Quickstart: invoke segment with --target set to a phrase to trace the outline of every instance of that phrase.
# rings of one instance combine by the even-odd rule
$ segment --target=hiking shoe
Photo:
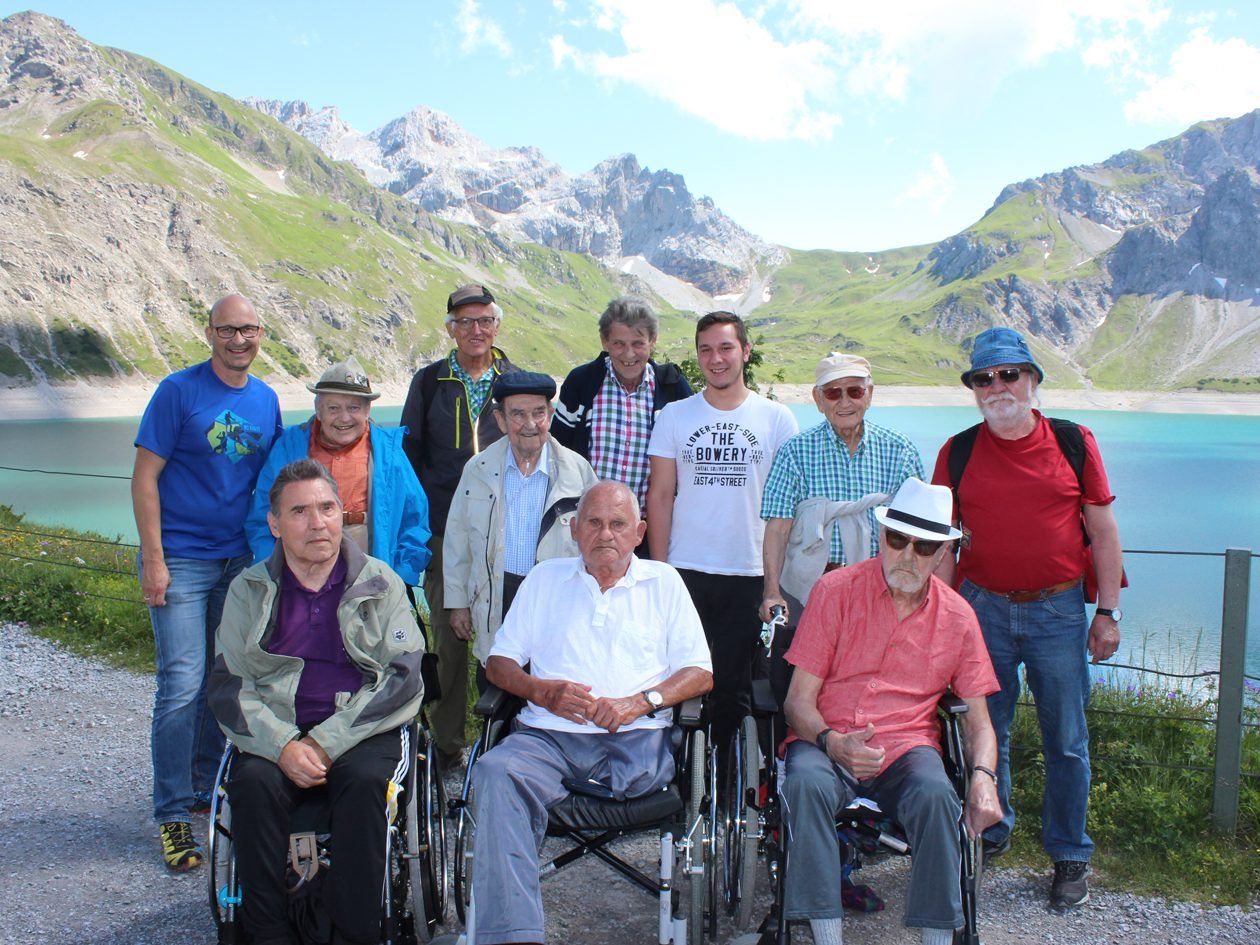
[[[1089,863],[1080,861],[1063,860],[1055,862],[1053,879],[1050,894],[1050,906],[1060,911],[1072,910],[1089,900],[1088,879]]]
[[[194,798],[189,812],[196,814],[206,814],[210,812],[212,807],[212,791],[198,791],[194,793]]]
[[[170,869],[177,872],[184,872],[198,867],[204,858],[202,850],[194,839],[190,823],[185,821],[161,823],[159,830],[164,860]]]
[[[987,837],[983,837],[982,841],[983,857],[986,862],[1001,856],[1006,853],[1011,849],[1011,837],[1009,833],[999,840],[992,840]]]

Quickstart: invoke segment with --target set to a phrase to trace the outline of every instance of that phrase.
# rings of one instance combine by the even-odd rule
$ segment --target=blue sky
[[[1005,184],[1160,141],[1203,119],[1236,116],[1260,106],[1260,14],[1251,0],[1222,3],[1169,0],[738,0],[433,0],[429,2],[220,2],[201,4],[83,0],[43,0],[40,11],[60,17],[91,41],[144,54],[214,89],[239,97],[251,95],[338,106],[344,119],[365,133],[421,104],[440,109],[492,146],[532,145],[575,175],[609,156],[628,151],[653,170],[669,168],[751,231],[788,247],[873,250],[940,240],[979,219]]]

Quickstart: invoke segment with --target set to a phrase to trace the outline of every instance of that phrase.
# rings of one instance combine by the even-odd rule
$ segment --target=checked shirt
[[[646,502],[650,466],[647,451],[652,429],[656,379],[653,367],[649,362],[639,385],[628,394],[615,375],[609,358],[607,373],[600,389],[593,400],[590,442],[590,462],[598,478],[615,480],[625,484],[635,493],[642,509]]]
[[[835,501],[855,501],[870,493],[894,493],[908,477],[924,478],[924,468],[918,450],[908,438],[897,432],[864,420],[863,435],[857,451],[852,455],[826,420],[820,424],[789,439],[777,453],[763,493],[761,513],[762,519],[793,518],[798,504],[806,498],[822,497]],[[840,529],[832,529],[829,562],[845,564]],[[867,512],[871,527],[871,555],[878,554],[878,528],[873,509]]]
[[[449,357],[452,373],[462,382],[467,392],[471,422],[476,423],[489,396],[494,380],[497,376],[497,372],[492,368],[484,372],[478,380],[474,381],[468,373],[458,362],[455,351],[451,351]]]

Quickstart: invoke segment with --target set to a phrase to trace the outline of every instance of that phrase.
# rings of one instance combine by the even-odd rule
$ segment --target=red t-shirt
[[[1058,444],[1050,421],[1036,411],[1038,422],[1032,433],[1017,440],[1006,440],[993,436],[987,424],[982,424],[958,489],[963,531],[957,576],[996,592],[1040,589],[1083,576],[1085,568],[1085,550],[1081,521],[1081,504],[1106,505],[1114,501],[1095,439],[1089,428],[1081,427],[1085,446],[1084,495],[1071,467]],[[952,438],[939,451],[932,482],[949,486],[948,456]]]
[[[812,589],[792,644],[785,657],[789,663],[822,679],[816,706],[828,726],[841,733],[863,730],[871,722],[876,730],[868,745],[885,748],[884,769],[909,749],[923,744],[940,751],[940,729],[936,719],[936,704],[947,688],[964,699],[980,698],[1000,689],[975,615],[966,601],[936,577],[931,577],[924,605],[904,620],[899,620],[878,557],[825,574]],[[788,742],[799,737],[790,731]]]

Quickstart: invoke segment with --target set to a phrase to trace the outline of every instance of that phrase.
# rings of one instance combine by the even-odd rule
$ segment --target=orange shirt
[[[355,442],[344,447],[335,449],[325,446],[319,438],[319,419],[312,419],[308,451],[309,457],[322,463],[332,474],[336,481],[345,512],[363,512],[366,516],[368,499],[368,477],[371,453],[370,440],[370,425]]]
[[[823,679],[816,706],[828,726],[841,733],[863,730],[869,722],[876,727],[868,746],[885,748],[884,768],[913,747],[924,745],[940,751],[940,729],[936,719],[936,703],[948,687],[960,698],[976,698],[996,692],[999,688],[975,614],[964,599],[934,576],[930,578],[926,600],[917,611],[899,622],[878,557],[825,574],[813,587],[786,659],[795,666]]]

